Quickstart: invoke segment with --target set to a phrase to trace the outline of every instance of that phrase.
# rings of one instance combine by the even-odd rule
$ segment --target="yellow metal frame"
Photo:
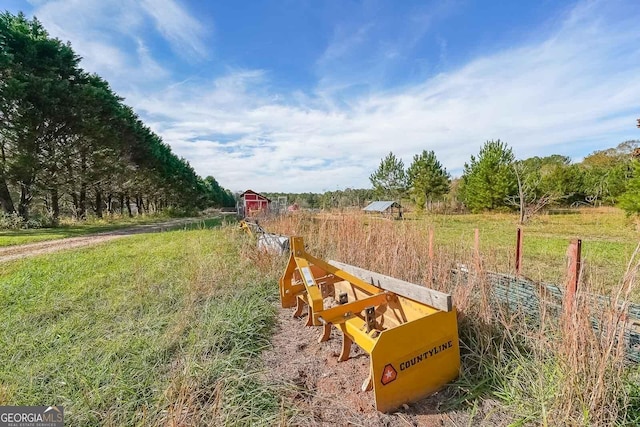
[[[246,220],[241,220],[239,223],[240,229],[242,230],[249,235],[249,236],[254,237],[254,233],[250,224],[245,221]]]
[[[307,326],[324,326],[319,339],[320,343],[329,339],[332,324],[342,333],[342,349],[339,360],[347,361],[353,341],[370,355],[370,376],[363,386],[363,390],[373,389],[376,408],[383,412],[391,411],[404,403],[413,402],[431,394],[458,376],[460,362],[456,310],[444,311],[380,288],[307,253],[302,237],[291,237],[289,262],[279,282],[280,296],[282,307],[297,307],[293,316],[301,316],[304,306],[308,307]],[[331,296],[335,303],[324,306]]]

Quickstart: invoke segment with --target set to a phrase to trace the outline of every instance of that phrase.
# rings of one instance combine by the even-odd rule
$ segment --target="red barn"
[[[247,190],[239,196],[240,198],[238,208],[238,212],[240,216],[246,216],[244,217],[252,216],[259,213],[268,211],[271,200],[268,198],[258,193],[251,190]]]

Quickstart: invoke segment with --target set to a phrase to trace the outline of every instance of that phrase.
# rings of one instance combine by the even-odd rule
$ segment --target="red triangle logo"
[[[383,385],[387,385],[393,381],[397,378],[397,372],[391,364],[387,364],[384,368],[382,373],[381,382]]]

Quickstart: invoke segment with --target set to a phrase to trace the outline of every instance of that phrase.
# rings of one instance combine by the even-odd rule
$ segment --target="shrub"
[[[22,217],[16,213],[0,213],[0,229],[18,229],[22,228],[24,222]]]

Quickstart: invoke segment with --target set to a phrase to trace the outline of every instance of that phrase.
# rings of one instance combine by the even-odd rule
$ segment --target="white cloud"
[[[165,67],[161,66],[148,47],[147,36],[149,24],[152,20],[158,32],[164,37],[175,52],[186,57],[206,56],[203,40],[206,32],[203,26],[172,0],[133,2],[126,0],[51,0],[36,2],[34,13],[43,23],[51,35],[72,43],[74,50],[83,58],[82,65],[87,71],[96,72],[111,82],[115,87],[129,89],[155,85],[169,77],[170,71]]]
[[[331,63],[334,61],[344,60],[346,56],[352,54],[354,50],[360,49],[367,39],[369,33],[372,29],[373,25],[369,23],[354,30],[347,29],[343,27],[336,28],[332,40],[318,60],[318,64],[323,65]]]
[[[203,28],[187,15],[163,8],[148,0],[140,7],[131,7],[124,18],[128,23],[116,32],[134,46],[125,50],[112,32],[103,29],[120,17],[103,18],[121,0],[62,0],[44,4],[36,13],[54,34],[69,40],[85,59],[85,67],[103,74],[177,154],[187,158],[201,176],[214,175],[221,185],[236,190],[251,188],[257,191],[319,191],[338,188],[370,186],[367,178],[390,149],[409,164],[413,155],[432,148],[445,166],[456,175],[470,155],[477,153],[484,140],[499,138],[513,146],[518,157],[558,153],[578,157],[597,149],[612,146],[626,139],[640,137],[634,121],[640,116],[640,35],[637,15],[624,12],[629,3],[589,2],[577,6],[565,16],[547,38],[477,58],[463,66],[429,78],[416,85],[395,89],[376,90],[346,99],[337,98],[333,88],[352,85],[353,75],[342,80],[331,64],[349,60],[349,52],[361,46],[368,31],[366,26],[351,33],[339,33],[318,62],[320,74],[315,92],[272,93],[269,89],[269,70],[229,69],[226,74],[210,80],[196,77],[172,82],[170,72],[156,62],[141,35],[149,12],[159,30],[175,48],[191,54],[202,54]],[[442,41],[441,54],[446,55],[446,43]]]
[[[413,87],[374,93],[351,100],[349,106],[338,107],[329,94],[280,96],[292,102],[273,102],[272,97],[251,95],[265,82],[263,72],[233,72],[212,82],[189,82],[165,93],[136,102],[135,106],[144,113],[166,118],[154,126],[179,155],[187,157],[201,175],[214,175],[222,185],[235,189],[305,191],[368,186],[368,177],[386,153],[392,150],[408,164],[413,155],[424,149],[433,149],[448,169],[458,174],[471,154],[475,154],[485,140],[499,138],[511,144],[519,157],[557,153],[578,157],[595,149],[614,145],[629,137],[638,136],[634,125],[640,109],[640,30],[632,19],[619,20],[614,28],[603,17],[602,10],[589,5],[575,9],[552,36],[546,40],[479,58],[458,69],[433,77]]]
[[[207,51],[202,40],[207,32],[202,24],[186,12],[182,7],[172,0],[143,0],[141,4],[145,11],[154,18],[158,29],[172,44],[176,52],[180,54],[185,54],[195,57],[203,57],[207,56]]]

